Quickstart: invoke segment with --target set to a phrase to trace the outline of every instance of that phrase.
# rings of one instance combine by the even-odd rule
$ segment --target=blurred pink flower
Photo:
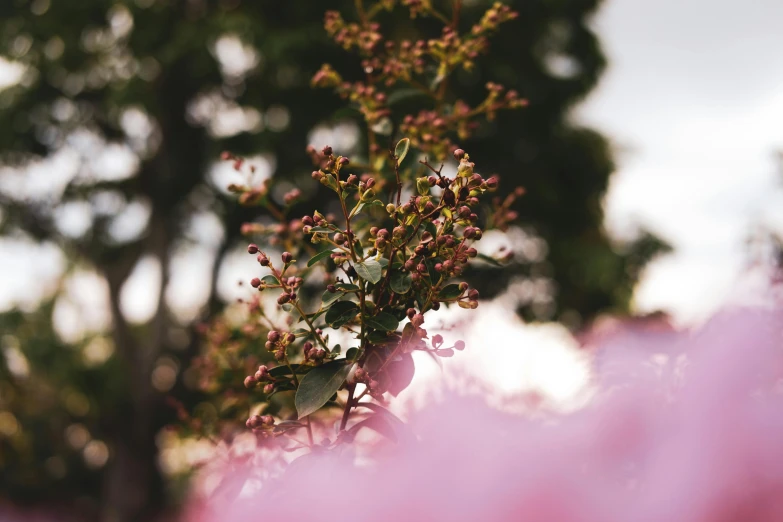
[[[480,397],[455,397],[417,412],[404,430],[397,425],[399,444],[387,451],[380,451],[370,463],[361,465],[351,445],[344,445],[342,451],[308,455],[293,462],[279,478],[267,480],[254,492],[248,489],[254,468],[230,476],[233,492],[196,501],[188,519],[200,522],[231,520],[342,521],[510,521],[523,520],[555,522],[770,522],[783,520],[783,392],[780,385],[783,366],[783,312],[766,310],[744,310],[718,316],[698,331],[657,338],[642,333],[602,339],[601,365],[597,375],[600,390],[592,404],[577,413],[534,420],[491,409]],[[669,354],[664,364],[650,361],[654,353]]]

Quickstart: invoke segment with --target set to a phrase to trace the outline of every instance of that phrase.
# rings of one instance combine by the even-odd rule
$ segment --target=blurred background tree
[[[258,178],[271,175],[279,180],[276,197],[295,185],[304,190],[303,212],[315,207],[320,196],[309,177],[311,166],[304,147],[329,143],[343,154],[363,150],[359,115],[328,90],[310,88],[310,78],[326,61],[345,74],[359,70],[358,61],[328,40],[322,26],[324,10],[338,9],[351,19],[353,1],[289,2],[226,0],[7,0],[0,5],[0,54],[19,78],[0,92],[0,235],[61,262],[54,280],[32,304],[11,303],[1,317],[3,357],[0,361],[0,494],[19,501],[77,508],[82,516],[118,520],[146,519],[167,504],[167,493],[157,463],[156,433],[174,417],[162,398],[167,391],[185,400],[196,400],[184,384],[181,370],[199,349],[195,325],[214,316],[224,307],[228,294],[219,292],[219,275],[241,243],[241,223],[264,218],[236,205],[225,189],[233,175],[216,164],[222,149],[247,156],[259,167]],[[533,283],[535,290],[519,297],[519,312],[529,320],[561,320],[573,327],[603,311],[625,312],[640,269],[666,245],[647,233],[631,244],[613,244],[602,228],[602,200],[614,167],[610,144],[600,133],[572,122],[569,110],[594,88],[606,64],[598,40],[587,24],[600,0],[509,1],[520,16],[494,37],[490,54],[472,73],[459,75],[453,86],[457,95],[474,104],[482,98],[486,81],[496,81],[530,99],[529,109],[501,113],[463,145],[486,169],[501,174],[505,191],[521,183],[528,191],[517,209],[525,226],[514,238],[523,243],[521,262],[490,278],[472,275],[485,295],[495,295],[514,281]],[[136,317],[123,306],[122,292],[141,267],[153,268],[143,287],[159,301],[152,316]],[[427,23],[409,19],[407,10],[399,8],[385,15],[398,35],[427,34]],[[107,296],[103,320],[91,320],[78,295]],[[480,17],[489,2],[465,0],[462,17],[466,25]]]

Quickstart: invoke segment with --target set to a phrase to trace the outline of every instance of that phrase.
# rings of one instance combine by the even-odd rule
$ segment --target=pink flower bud
[[[253,254],[259,253],[258,252],[259,250],[257,245],[255,244],[249,244],[247,248],[248,253]]]
[[[453,151],[453,156],[456,160],[460,160],[464,157],[465,153],[466,152],[462,149],[458,148]]]
[[[269,264],[269,259],[262,253],[257,256],[257,261],[263,266],[268,266]]]
[[[289,252],[284,252],[281,256],[282,261],[287,264],[291,262],[293,259],[293,255]]]
[[[275,343],[279,341],[281,336],[279,332],[275,330],[272,330],[268,333],[267,338],[269,342]]]
[[[244,386],[249,389],[255,386],[257,382],[257,380],[252,376],[247,376],[244,380]]]
[[[415,314],[410,320],[414,327],[420,327],[424,322],[424,318],[422,314]]]

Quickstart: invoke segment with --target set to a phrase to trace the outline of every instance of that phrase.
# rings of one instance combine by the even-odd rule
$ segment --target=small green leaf
[[[382,268],[380,263],[374,259],[369,259],[361,263],[356,264],[355,267],[356,271],[361,278],[374,284],[378,283],[382,276]]]
[[[286,312],[290,312],[294,309],[293,305],[289,303],[285,303],[285,304],[280,305],[282,310],[283,310]]]
[[[384,312],[380,312],[378,315],[366,317],[364,319],[365,323],[372,328],[383,331],[393,331],[397,329],[399,322],[395,317],[388,313]]]
[[[359,351],[359,349],[355,347],[351,347],[353,348],[348,349],[346,353],[346,359],[348,360],[355,361],[358,355]]]
[[[280,283],[278,279],[275,276],[271,275],[267,275],[262,278],[261,279],[262,283],[266,284],[267,285],[279,285]]]
[[[403,138],[396,145],[394,154],[397,159],[397,165],[399,166],[402,162],[407,154],[410,146],[410,138]]]
[[[389,262],[389,260],[385,258],[381,258],[376,261],[381,265],[382,268],[386,268],[388,266]]]
[[[338,289],[341,289],[347,291],[358,291],[359,289],[358,285],[342,283],[337,283],[339,284],[335,285]]]
[[[477,258],[493,266],[498,267],[502,267],[503,265],[497,260],[485,254],[479,253],[477,256]]]
[[[462,294],[458,284],[450,284],[443,288],[442,288],[438,294],[438,298],[446,300],[454,299],[458,297]]]
[[[301,381],[295,397],[295,406],[300,420],[321,408],[341,387],[352,369],[353,364],[346,364],[344,360],[330,362],[311,370]]]
[[[336,180],[332,174],[327,174],[321,178],[320,182],[327,187],[336,192],[338,191],[338,184]]]
[[[409,273],[404,273],[400,271],[396,270],[392,273],[390,280],[390,284],[392,291],[398,294],[405,294],[410,290],[411,286],[411,277]]]
[[[350,215],[352,217],[359,213],[361,211],[365,204],[366,203],[361,201],[351,210]]]
[[[328,258],[332,254],[332,250],[327,249],[318,253],[309,260],[306,267],[311,267],[323,259]]]
[[[331,306],[326,313],[325,320],[332,328],[336,329],[353,319],[360,309],[357,304],[350,301],[338,301]]]

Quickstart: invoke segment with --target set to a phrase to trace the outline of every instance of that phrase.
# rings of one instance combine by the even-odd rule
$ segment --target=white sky
[[[579,110],[580,118],[611,135],[619,149],[619,172],[615,173],[606,203],[608,229],[617,235],[624,235],[637,224],[644,224],[670,241],[678,251],[650,266],[636,294],[636,306],[641,312],[663,307],[684,323],[703,318],[732,294],[746,260],[743,244],[754,223],[781,222],[781,177],[772,153],[783,148],[783,32],[783,3],[779,0],[608,0],[595,22],[611,65],[598,90]]]

